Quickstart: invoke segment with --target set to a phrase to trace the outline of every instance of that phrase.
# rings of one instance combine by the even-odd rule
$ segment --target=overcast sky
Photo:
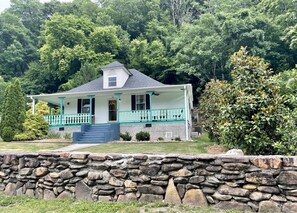
[[[1,13],[4,9],[9,8],[10,4],[10,0],[0,0],[0,11]],[[66,2],[73,1],[71,0],[60,0],[58,1]],[[40,0],[40,2],[48,2],[51,0]]]

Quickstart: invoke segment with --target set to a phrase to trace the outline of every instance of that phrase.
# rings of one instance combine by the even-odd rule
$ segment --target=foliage
[[[25,122],[23,123],[24,129],[24,131],[14,136],[14,140],[20,141],[23,140],[35,140],[44,138],[47,134],[48,130],[48,123],[46,122],[41,114],[32,114],[28,112],[26,116]]]
[[[294,132],[291,131],[294,126],[294,122],[290,116],[290,112],[286,107],[284,103],[284,98],[280,93],[279,88],[275,79],[271,77],[271,71],[263,59],[253,56],[248,56],[246,48],[242,48],[231,57],[233,66],[232,75],[233,81],[231,86],[228,91],[229,95],[225,106],[221,107],[220,141],[231,147],[236,147],[242,149],[248,154],[294,154],[296,147],[296,141],[293,140]]]
[[[6,88],[8,83],[4,81],[4,80],[0,75],[0,106],[1,106],[4,99],[4,95],[5,91]]]
[[[180,137],[176,137],[175,136],[174,141],[181,141],[181,138]]]
[[[205,89],[199,100],[199,113],[201,116],[199,117],[199,121],[203,127],[206,132],[208,132],[209,136],[209,137],[212,141],[219,142],[220,134],[220,130],[219,126],[221,122],[221,119],[222,107],[226,104],[226,100],[228,97],[227,91],[230,86],[226,81],[214,80],[212,80],[206,84]]]
[[[124,133],[120,133],[120,137],[124,140],[122,141],[131,141],[132,137],[129,133],[130,132],[126,132]]]
[[[149,132],[141,131],[137,133],[136,132],[136,137],[137,141],[149,141],[150,140],[150,136]]]
[[[69,133],[65,133],[64,135],[64,139],[70,140],[72,138],[71,133],[67,132]]]
[[[15,135],[15,131],[9,126],[8,127],[4,127],[1,131],[1,138],[4,140],[2,141],[8,142],[12,141]]]
[[[61,134],[57,132],[49,132],[47,136],[48,139],[57,139],[61,138]]]
[[[0,133],[3,140],[7,140],[4,138],[8,138],[10,139],[12,137],[5,137],[5,134],[12,135],[22,132],[23,128],[23,124],[25,119],[25,99],[24,95],[22,91],[18,80],[16,80],[16,81],[10,84],[6,89],[3,102],[1,114]],[[5,130],[9,130],[9,133],[6,133]]]

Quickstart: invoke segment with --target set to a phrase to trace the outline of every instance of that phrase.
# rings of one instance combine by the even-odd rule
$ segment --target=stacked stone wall
[[[31,153],[23,154],[1,153],[0,158],[0,190],[9,195],[26,195],[44,199],[67,198],[73,198],[79,200],[106,201],[116,201],[120,202],[131,201],[139,201],[148,202],[163,201],[171,203],[202,207],[210,206],[221,209],[234,209],[258,212],[297,212],[297,157],[273,156],[241,156],[215,155],[145,155],[141,154],[133,155],[104,155],[84,153]]]

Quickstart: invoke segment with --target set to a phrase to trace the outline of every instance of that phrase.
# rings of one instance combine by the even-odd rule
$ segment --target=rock
[[[73,194],[68,191],[64,191],[60,194],[59,195],[57,198],[60,199],[70,199],[74,196],[71,195]]]
[[[280,208],[279,204],[273,201],[261,201],[259,204],[259,212],[267,213],[268,212],[272,212],[274,213],[281,212],[281,208]]]
[[[83,153],[75,152],[77,153],[71,153],[70,157],[76,159],[86,159],[88,155],[89,154]]]
[[[218,203],[213,206],[215,208],[221,210],[235,210],[247,212],[250,212],[251,210],[250,206],[248,204],[242,203],[235,201],[222,201]]]
[[[253,212],[257,212],[259,209],[259,205],[257,203],[253,202],[248,202],[247,204],[255,211]]]
[[[293,190],[289,190],[285,192],[286,195],[291,196],[297,196],[297,189]]]
[[[53,191],[46,189],[45,188],[43,195],[45,197],[42,197],[46,200],[55,199],[56,197]]]
[[[34,197],[35,195],[35,193],[33,189],[27,189],[25,195],[29,196],[30,197]]]
[[[161,195],[146,194],[142,194],[140,198],[139,199],[140,202],[161,202],[163,200],[163,196]]]
[[[19,173],[21,176],[26,176],[31,174],[32,173],[32,169],[28,168],[24,168],[20,170]]]
[[[297,203],[288,202],[286,203],[282,206],[282,212],[289,213],[296,213],[297,209]]]
[[[241,174],[241,171],[239,170],[235,171],[237,170],[230,170],[222,169],[221,172],[223,174],[231,174],[229,175],[235,174],[236,175]]]
[[[293,202],[297,202],[297,197],[291,196],[286,196],[286,199]]]
[[[172,178],[171,178],[168,183],[168,184],[165,195],[165,202],[170,203],[177,205],[181,204],[181,200],[177,190],[174,184],[174,182]]]
[[[86,185],[83,181],[79,181],[81,182],[76,183],[75,190],[75,196],[77,200],[92,200],[91,193],[92,195],[92,191],[90,187]]]
[[[216,178],[217,177],[209,176],[211,177],[207,177],[206,180],[207,182],[213,184],[218,185],[216,184],[220,184],[224,183]]]
[[[187,177],[192,176],[192,172],[186,169],[187,168],[182,168],[184,169],[181,169],[175,172],[171,172],[170,175],[174,177]]]
[[[268,186],[276,185],[276,181],[271,173],[265,172],[253,172],[246,174],[246,181],[252,183],[254,183],[262,185],[270,185]]]
[[[61,171],[60,176],[61,179],[66,180],[64,179],[69,179],[73,177],[73,175],[71,171],[71,170],[68,169],[66,170]]]
[[[128,174],[127,171],[122,170],[118,169],[112,169],[111,171],[110,169],[110,174],[111,174],[116,177],[125,178],[127,175]]]
[[[88,174],[88,176],[87,176],[89,180],[96,180],[104,178],[103,177],[103,176],[102,172],[98,171],[89,171]]]
[[[12,183],[8,183],[5,188],[4,193],[7,195],[12,196],[16,195],[16,184]]]
[[[157,175],[160,169],[160,166],[158,165],[152,165],[148,166],[140,166],[140,170],[142,174],[150,176],[154,176]]]
[[[126,202],[137,201],[137,198],[135,193],[128,193],[124,195],[119,195],[118,200],[116,201],[121,202]]]
[[[80,177],[84,177],[87,176],[87,175],[89,171],[90,170],[84,169],[86,170],[82,170],[76,173],[76,176]]]
[[[280,190],[276,187],[262,186],[260,186],[256,189],[259,191],[272,194],[279,194],[280,192]]]
[[[109,184],[113,186],[123,186],[124,184],[124,182],[114,177],[111,177],[109,181]]]
[[[255,165],[256,167],[264,169],[279,169],[282,165],[282,160],[278,157],[266,157],[262,158],[258,157],[251,160],[251,163]]]
[[[2,171],[0,171],[0,177],[5,177],[7,175]]]
[[[48,173],[48,169],[45,167],[38,167],[37,169],[36,167],[35,174],[37,177],[38,177],[46,175]]]
[[[167,175],[161,175],[159,176],[155,176],[151,177],[152,180],[163,181],[165,181],[169,179],[169,176]]]
[[[207,201],[203,193],[200,189],[191,189],[186,192],[184,197],[182,201],[182,203],[189,206],[198,207],[207,207],[208,205]]]
[[[186,191],[186,186],[183,184],[177,184],[177,190],[179,195],[181,199],[183,198]]]
[[[207,198],[208,203],[213,204],[215,203],[214,199],[210,196],[206,196],[206,200]]]
[[[223,168],[221,166],[217,166],[209,165],[211,166],[207,166],[205,169],[208,171],[213,172],[217,172],[221,170]]]
[[[247,202],[251,200],[247,197],[243,197],[233,196],[233,198],[235,201],[247,203]]]
[[[233,199],[232,198],[232,196],[230,195],[223,195],[218,192],[216,192],[211,196],[217,200],[221,201],[225,201]]]
[[[245,175],[241,173],[242,174],[234,175],[236,174],[232,175],[220,174],[216,174],[215,177],[220,180],[226,181],[231,180],[237,180],[242,179],[246,176]]]
[[[286,202],[287,200],[285,197],[281,196],[273,195],[271,198],[271,200],[278,202]]]
[[[249,197],[250,197],[251,200],[258,201],[266,200],[270,199],[272,195],[270,194],[268,194],[260,192],[252,192]]]
[[[229,155],[242,156],[244,155],[243,151],[240,149],[230,149],[232,150],[228,150],[225,154],[225,155]]]
[[[151,184],[154,185],[163,186],[167,186],[168,185],[168,181],[161,181],[151,180]]]
[[[280,184],[287,185],[297,185],[297,171],[282,171],[277,178],[277,182]]]
[[[253,190],[257,189],[257,186],[255,185],[249,184],[247,184],[243,186],[243,188],[249,190]]]
[[[126,180],[124,183],[125,187],[128,188],[136,188],[137,187],[137,183],[134,182],[130,180]]]
[[[137,186],[138,191],[143,194],[151,194],[162,195],[166,192],[164,190],[161,186],[145,185],[141,185]]]
[[[49,176],[52,178],[59,178],[60,177],[60,173],[54,172],[50,173],[49,172]]]
[[[112,201],[112,197],[110,196],[99,196],[98,199],[100,202],[105,202]]]
[[[250,166],[249,164],[239,163],[224,163],[223,166],[223,168],[228,170],[235,171],[240,171],[247,170]]]
[[[188,178],[184,177],[178,177],[174,178],[174,183],[179,184],[183,184],[188,183]]]
[[[171,164],[163,164],[161,168],[162,171],[165,172],[174,171],[179,169],[183,167],[183,164],[178,163],[175,163]]]
[[[250,193],[250,191],[246,189],[238,188],[233,188],[226,185],[223,185],[219,187],[218,192],[221,194],[227,195],[231,195],[245,197],[249,195]]]
[[[204,194],[213,194],[217,191],[216,190],[215,188],[207,187],[203,187],[202,190]]]
[[[203,176],[194,176],[190,178],[189,183],[196,184],[198,184],[204,181],[205,179],[205,177]]]

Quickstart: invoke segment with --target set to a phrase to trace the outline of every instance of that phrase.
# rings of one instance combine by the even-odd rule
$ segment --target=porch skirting
[[[158,138],[162,138],[166,141],[169,141],[178,137],[182,140],[186,140],[186,133],[185,124],[186,123],[183,122],[179,123],[173,123],[175,124],[169,123],[160,123],[156,124],[152,123],[151,125],[145,124],[121,124],[120,127],[120,132],[123,133],[127,132],[132,136],[132,140],[136,140],[136,134],[141,131],[145,131],[150,133],[150,139],[153,140],[158,140]]]

